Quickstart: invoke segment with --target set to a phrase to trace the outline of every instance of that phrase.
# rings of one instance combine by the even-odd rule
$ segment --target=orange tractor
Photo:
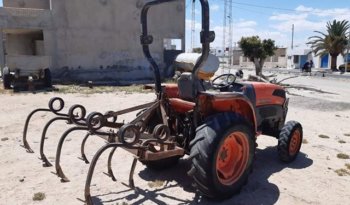
[[[200,0],[202,8],[202,29],[200,37],[202,46],[202,53],[194,59],[192,54],[181,54],[183,59],[191,59],[181,61],[178,66],[182,65],[192,72],[182,72],[177,84],[161,84],[160,74],[158,66],[150,54],[149,46],[154,38],[148,34],[147,15],[149,8],[163,3],[172,2],[177,0],[154,0],[145,4],[142,10],[141,17],[142,30],[141,41],[144,53],[151,65],[155,76],[155,84],[156,100],[152,102],[119,111],[111,111],[104,114],[94,112],[85,117],[86,111],[82,105],[73,105],[67,114],[60,113],[64,106],[64,100],[55,97],[49,104],[50,109],[36,109],[28,116],[24,132],[24,145],[28,151],[32,151],[26,139],[26,135],[29,121],[33,114],[40,111],[50,111],[58,116],[47,123],[43,132],[40,153],[45,166],[51,166],[43,152],[45,136],[48,127],[56,120],[65,120],[74,125],[63,134],[59,142],[57,149],[55,166],[57,175],[65,182],[69,181],[63,172],[60,162],[61,150],[65,139],[70,132],[81,130],[88,131],[81,146],[82,158],[86,163],[90,163],[84,153],[84,147],[89,135],[97,135],[109,142],[97,152],[91,162],[85,186],[85,199],[88,204],[92,204],[90,189],[90,185],[96,164],[100,156],[108,149],[112,149],[108,159],[108,172],[110,177],[115,180],[111,165],[112,156],[117,148],[122,148],[134,154],[135,158],[132,164],[129,180],[130,187],[134,188],[133,175],[137,160],[149,167],[158,169],[166,168],[177,163],[186,154],[191,162],[191,168],[187,173],[194,181],[199,191],[205,196],[223,199],[228,198],[238,192],[247,181],[252,168],[256,145],[256,137],[262,134],[278,138],[278,155],[283,162],[291,162],[296,158],[300,150],[303,134],[301,123],[293,121],[285,123],[288,107],[288,101],[284,88],[274,84],[259,82],[236,82],[236,77],[231,74],[226,74],[216,77],[212,82],[207,80],[214,76],[217,67],[210,67],[209,45],[215,38],[215,33],[209,30],[209,6],[207,0]],[[136,117],[130,123],[118,122],[119,116],[140,110]],[[58,108],[52,105],[58,102]]]

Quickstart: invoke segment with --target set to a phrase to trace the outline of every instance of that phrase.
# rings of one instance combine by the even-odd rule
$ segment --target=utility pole
[[[227,29],[226,21],[227,17],[226,19],[227,13],[227,0],[224,0],[224,11],[223,26],[223,55],[225,58],[226,44],[226,27]]]
[[[195,37],[196,31],[195,33],[196,28],[195,27],[196,23],[195,14],[195,0],[192,0],[192,13],[191,28],[191,51],[192,53],[195,45]]]
[[[293,51],[294,45],[294,24],[292,24],[292,37],[291,48]]]
[[[232,0],[229,0],[228,5],[229,9],[229,13],[227,19],[228,17],[229,23],[229,31],[228,35],[229,35],[228,39],[229,47],[228,45],[229,51],[228,55],[229,57],[229,66],[230,66],[229,70],[231,69],[232,63],[232,53],[233,55],[232,47],[233,41],[232,34],[233,30],[232,32],[233,27],[232,22],[233,24],[232,13]]]
[[[232,8],[233,2],[232,0],[224,0],[224,7],[223,26],[223,58],[228,65],[228,68],[230,68],[232,64],[232,57],[233,51],[232,53],[233,40],[232,35],[233,37],[233,17],[232,13],[233,7]]]

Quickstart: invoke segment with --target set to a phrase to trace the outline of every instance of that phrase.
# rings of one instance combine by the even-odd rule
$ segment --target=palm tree
[[[339,54],[343,55],[347,45],[348,40],[347,39],[347,32],[350,27],[349,22],[345,20],[341,21],[334,20],[333,22],[328,22],[326,28],[327,26],[327,32],[326,34],[322,32],[318,31],[313,31],[321,35],[319,36],[313,36],[309,38],[309,42],[306,44],[310,44],[312,49],[316,56],[321,56],[330,54],[331,58],[331,69],[336,71],[337,67],[337,58]]]

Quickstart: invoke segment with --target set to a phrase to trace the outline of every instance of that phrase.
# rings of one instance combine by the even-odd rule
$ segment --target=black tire
[[[45,87],[50,88],[52,87],[52,79],[51,72],[49,68],[45,68],[47,69],[44,69],[44,83]]]
[[[192,160],[192,166],[189,175],[193,178],[198,190],[204,195],[210,198],[219,199],[227,199],[238,193],[243,186],[247,183],[248,177],[251,172],[253,160],[255,153],[255,141],[254,130],[246,120],[239,115],[232,113],[221,113],[211,117],[201,126],[197,128],[195,139],[191,141],[190,145],[191,149],[190,151]],[[216,167],[221,145],[230,134],[235,132],[242,133],[246,141],[249,148],[248,155],[245,166],[243,166],[242,173],[237,177],[235,181],[228,185],[220,182],[219,175]]]
[[[11,75],[9,70],[8,67],[5,67],[3,70],[2,74],[3,76],[3,83],[4,89],[11,89],[11,85],[13,76]]]
[[[278,141],[278,154],[281,161],[286,162],[291,162],[295,160],[300,151],[301,146],[303,138],[303,130],[301,124],[295,121],[288,121],[281,130]],[[300,132],[300,137],[296,137],[298,138],[296,141],[292,139],[294,135],[294,134],[298,134],[295,132]],[[293,146],[294,148],[291,153],[290,147]],[[294,145],[290,144],[293,143]]]
[[[12,81],[13,78],[11,74],[5,74],[3,77],[3,83],[4,89],[11,89],[11,85]]]

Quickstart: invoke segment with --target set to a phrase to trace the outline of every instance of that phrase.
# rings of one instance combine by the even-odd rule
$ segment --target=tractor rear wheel
[[[231,113],[222,113],[212,117],[205,123],[197,129],[196,137],[190,144],[191,148],[192,166],[189,174],[194,180],[200,192],[210,198],[223,199],[229,198],[233,195],[239,192],[242,187],[246,184],[250,173],[255,152],[255,138],[253,128],[241,116]]]
[[[280,133],[278,141],[278,154],[280,159],[285,162],[290,162],[294,161],[298,154],[300,150],[303,138],[303,132],[301,124],[295,121],[290,121],[285,124]]]

